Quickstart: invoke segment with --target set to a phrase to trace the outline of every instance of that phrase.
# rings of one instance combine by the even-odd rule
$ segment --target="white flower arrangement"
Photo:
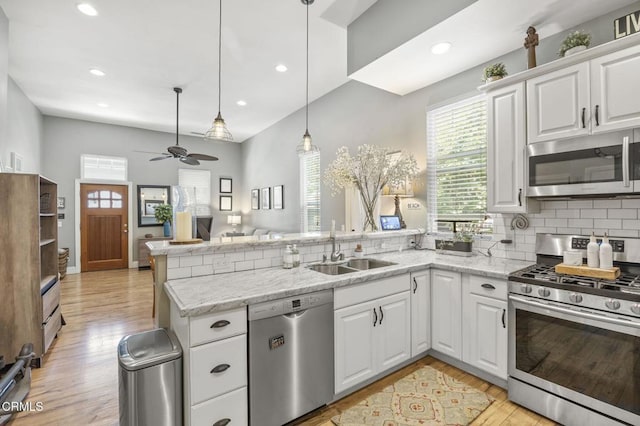
[[[392,187],[401,185],[408,179],[412,179],[417,175],[419,170],[414,156],[403,151],[391,160],[390,149],[378,146],[365,144],[358,147],[357,155],[351,156],[347,147],[338,148],[336,159],[326,169],[324,177],[325,184],[330,187],[333,197],[346,188],[355,186],[359,191],[366,213],[364,228],[370,225],[371,230],[377,230],[377,222],[373,216],[373,209],[383,188],[388,185]]]

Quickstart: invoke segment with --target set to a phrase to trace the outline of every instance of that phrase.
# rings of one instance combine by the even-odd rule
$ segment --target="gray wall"
[[[218,211],[219,177],[232,177],[233,183],[234,208],[242,187],[242,170],[241,145],[233,143],[206,142],[200,138],[180,135],[180,144],[185,146],[189,151],[218,156],[220,160],[216,162],[203,162],[197,167],[189,166],[172,159],[155,162],[148,161],[155,154],[139,153],[134,151],[163,152],[167,147],[175,144],[175,134],[165,133],[133,128],[57,117],[45,116],[42,173],[58,183],[58,195],[66,199],[65,209],[59,212],[66,214],[59,232],[59,247],[70,247],[70,266],[75,266],[75,234],[74,230],[75,210],[75,180],[80,178],[80,155],[91,154],[126,157],[128,161],[128,180],[133,183],[133,222],[129,228],[133,230],[134,242],[134,259],[137,259],[137,245],[134,240],[149,232],[157,236],[162,236],[162,227],[137,227],[136,185],[178,185],[178,168],[211,169],[212,180],[211,184],[215,234],[231,229],[226,223],[227,212]]]
[[[6,154],[1,157],[9,159],[10,152],[15,152],[23,157],[22,167],[22,171],[32,173],[41,173],[41,149],[43,141],[43,116],[39,110],[35,107],[13,80],[9,77],[8,86],[8,95],[7,99],[8,109],[7,115],[8,119]]]
[[[9,22],[1,7],[0,10],[0,160],[6,165],[9,159],[8,156],[6,137],[7,139],[7,98],[8,76],[8,60],[9,52],[8,42]]]
[[[322,171],[334,159],[337,148],[344,145],[352,149],[364,143],[404,149],[413,153],[422,169],[426,169],[426,108],[460,96],[479,94],[477,88],[481,83],[483,65],[460,73],[445,80],[402,97],[353,81],[349,82],[310,104],[310,132],[321,151]],[[243,143],[245,193],[251,189],[284,183],[286,196],[285,210],[279,213],[271,211],[251,211],[255,224],[266,227],[277,227],[287,230],[298,230],[299,180],[298,160],[295,154],[295,147],[304,131],[304,111],[300,110]],[[640,2],[577,26],[592,34],[592,46],[613,40],[613,19],[640,8]],[[333,217],[339,225],[344,223],[344,196],[331,197],[327,187],[323,185],[322,194],[322,229],[327,230]],[[557,51],[561,42],[569,31],[545,38],[543,33],[537,51],[538,65],[558,59]],[[416,189],[416,200],[422,205],[419,210],[407,211],[407,200],[402,201],[402,209],[408,226],[424,227],[426,223],[425,187]],[[526,69],[527,57],[525,49],[519,49],[489,62],[503,61],[511,75]],[[383,199],[382,213],[393,213],[393,208],[391,200]],[[401,25],[401,21],[389,21]]]

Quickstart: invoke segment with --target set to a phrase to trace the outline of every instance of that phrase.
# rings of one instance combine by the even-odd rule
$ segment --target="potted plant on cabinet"
[[[570,55],[578,52],[584,50],[589,47],[591,40],[591,35],[583,31],[577,30],[569,34],[562,43],[559,50],[558,54],[562,57]]]
[[[484,72],[484,81],[488,83],[502,78],[508,74],[505,65],[502,63],[495,63],[495,64],[485,67]]]
[[[164,228],[163,227],[165,237],[171,237],[171,222],[173,215],[173,207],[169,204],[161,204],[155,208],[154,213],[155,218],[158,223],[162,223]]]

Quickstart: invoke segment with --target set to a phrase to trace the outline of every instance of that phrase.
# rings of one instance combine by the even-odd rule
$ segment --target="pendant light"
[[[219,67],[218,74],[218,113],[216,118],[214,119],[212,127],[205,133],[204,139],[209,140],[217,140],[227,142],[233,142],[233,136],[227,128],[224,120],[221,115],[221,53],[222,13],[222,0],[219,0],[219,31],[218,62]]]
[[[306,96],[305,115],[306,129],[301,142],[298,146],[296,150],[299,156],[302,156],[306,154],[319,152],[319,148],[312,143],[312,139],[309,133],[308,128],[309,91],[309,5],[313,4],[314,0],[300,0],[306,7]]]

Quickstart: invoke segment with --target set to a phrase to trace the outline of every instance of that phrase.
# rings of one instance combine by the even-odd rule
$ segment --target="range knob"
[[[636,303],[632,305],[631,308],[630,308],[633,313],[640,315],[640,303]]]
[[[574,303],[581,303],[583,299],[582,295],[574,293],[571,293],[569,296],[570,301]]]
[[[546,288],[539,288],[538,290],[538,294],[542,297],[546,297],[550,296],[550,290]]]
[[[521,286],[521,290],[523,293],[527,293],[527,294],[532,292],[532,288],[531,285],[527,284],[522,284]]]
[[[610,299],[605,302],[606,307],[613,310],[616,310],[620,308],[620,302],[616,300]]]

